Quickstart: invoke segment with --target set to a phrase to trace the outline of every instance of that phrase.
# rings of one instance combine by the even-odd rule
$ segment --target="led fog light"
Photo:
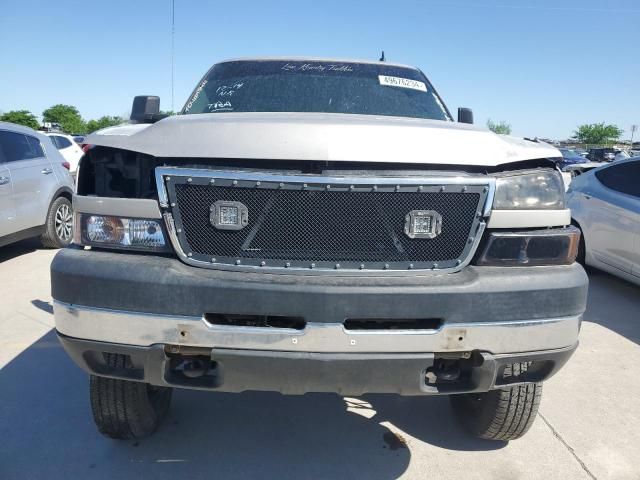
[[[431,210],[414,210],[405,215],[405,226],[404,230],[406,235],[411,238],[424,238],[429,239],[434,238],[441,233],[442,225],[442,217],[438,212]]]
[[[248,210],[246,206],[240,202],[220,200],[214,203],[210,208],[210,223],[216,228],[222,230],[240,230],[248,224]]]

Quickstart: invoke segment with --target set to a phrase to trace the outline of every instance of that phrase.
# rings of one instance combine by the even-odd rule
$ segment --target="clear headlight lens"
[[[166,245],[164,235],[160,221],[148,219],[133,219],[110,216],[80,214],[76,221],[76,242],[83,245],[128,248],[150,250],[166,250]]]
[[[496,182],[496,190],[493,209],[565,209],[565,193],[563,181],[560,173],[553,170],[541,170],[511,176],[499,177]]]

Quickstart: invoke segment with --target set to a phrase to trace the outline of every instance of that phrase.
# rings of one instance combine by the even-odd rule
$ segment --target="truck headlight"
[[[571,226],[564,228],[514,232],[496,231],[490,232],[475,262],[476,265],[495,266],[529,266],[552,265],[568,265],[574,263],[577,255],[580,239],[580,230],[575,227]]]
[[[494,209],[512,210],[517,209],[565,209],[565,193],[563,181],[559,172],[552,170],[539,170],[513,175],[498,177],[496,181],[496,191],[493,205]]]
[[[96,215],[78,213],[75,224],[76,228],[74,242],[81,245],[110,247],[142,250],[165,251],[167,247],[162,226],[159,220],[147,219],[135,219],[112,216]]]

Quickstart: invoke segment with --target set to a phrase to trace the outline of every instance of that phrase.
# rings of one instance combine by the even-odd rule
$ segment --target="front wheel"
[[[454,412],[465,429],[475,436],[485,439],[509,441],[522,437],[529,429],[535,420],[538,410],[542,392],[542,383],[531,383],[517,386],[502,388],[483,393],[462,394],[450,396],[450,401]],[[504,376],[516,376],[527,369],[528,363],[516,363],[505,368]]]
[[[105,436],[116,439],[125,439],[140,438],[150,435],[157,429],[167,412],[171,402],[172,388],[156,387],[145,383],[100,377],[90,375],[90,397],[93,416],[99,431]],[[130,368],[130,360],[126,355],[112,354],[107,354],[107,362],[111,367]]]
[[[45,248],[63,248],[67,246],[71,243],[73,232],[73,214],[71,202],[66,197],[58,197],[52,203],[49,209],[45,225],[45,230],[41,237],[41,242]]]

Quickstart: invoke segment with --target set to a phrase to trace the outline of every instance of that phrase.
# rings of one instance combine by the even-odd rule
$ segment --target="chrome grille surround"
[[[430,272],[446,273],[460,270],[470,262],[481,238],[490,212],[495,190],[495,180],[485,175],[467,176],[446,176],[412,177],[332,176],[275,174],[253,171],[239,171],[196,169],[173,167],[158,167],[155,172],[160,204],[173,247],[184,262],[195,266],[215,269],[280,273],[325,274],[340,275],[389,275],[424,274]],[[185,231],[189,226],[182,223],[181,209],[186,207],[179,203],[177,196],[179,190],[185,191],[189,186],[205,191],[207,186],[228,190],[281,191],[285,196],[297,191],[308,197],[310,192],[337,193],[343,196],[347,194],[370,193],[415,195],[424,194],[434,196],[453,194],[475,196],[473,215],[470,228],[464,232],[465,244],[461,253],[454,258],[435,261],[372,261],[352,259],[344,260],[321,260],[276,258],[262,257],[258,254],[230,256],[206,254],[192,250]],[[447,212],[440,212],[443,216],[443,224],[447,225]],[[255,211],[249,215],[255,219],[260,213]],[[404,228],[404,216],[398,222]],[[253,229],[257,231],[261,227],[253,225]],[[251,231],[250,224],[245,230]]]

